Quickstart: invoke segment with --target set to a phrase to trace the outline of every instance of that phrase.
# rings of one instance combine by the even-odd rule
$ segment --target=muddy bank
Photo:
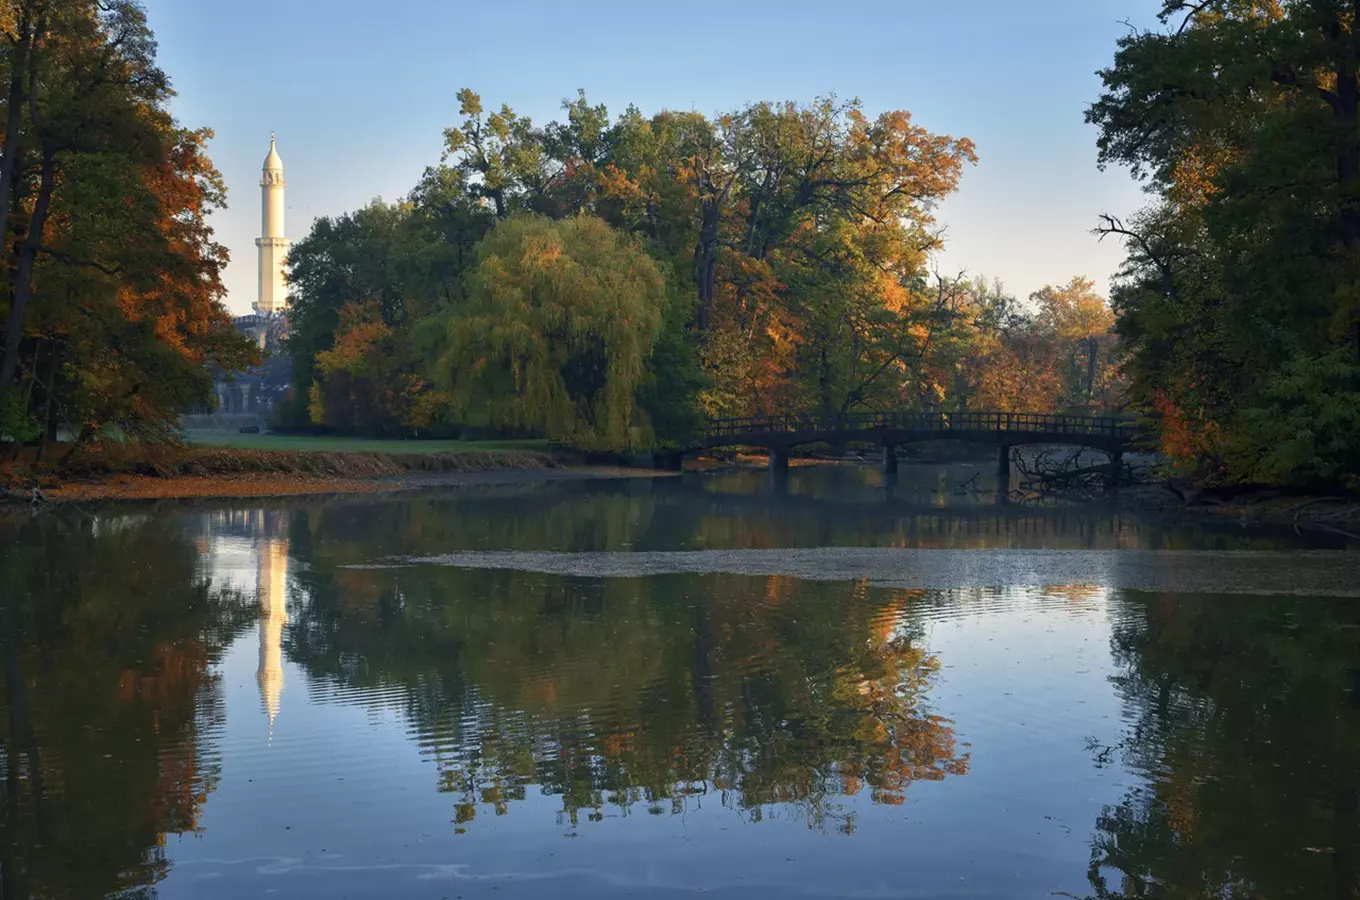
[[[406,490],[457,484],[501,481],[619,477],[648,477],[661,474],[650,470],[573,465],[569,459],[533,450],[473,450],[452,452],[408,453],[308,451],[268,451],[228,448],[159,446],[101,449],[72,459],[58,471],[11,470],[0,475],[0,502],[28,504],[122,500],[259,497]]]
[[[1248,523],[1281,524],[1323,529],[1360,539],[1360,497],[1286,493],[1280,490],[1262,489],[1234,492],[1199,491],[1168,483],[1125,486],[1111,495],[1120,505],[1134,510],[1151,511],[1161,514],[1226,518]]]

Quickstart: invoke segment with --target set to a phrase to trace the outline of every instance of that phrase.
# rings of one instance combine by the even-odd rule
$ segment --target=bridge
[[[897,471],[897,446],[928,441],[957,440],[996,446],[999,474],[1009,477],[1011,447],[1030,444],[1066,445],[1097,450],[1109,454],[1116,469],[1124,451],[1133,447],[1144,431],[1130,420],[1104,417],[997,412],[880,412],[825,416],[807,415],[782,415],[710,420],[691,450],[712,449],[722,447],[746,447],[762,449],[768,452],[772,471],[787,471],[790,450],[801,445],[867,443],[882,447],[885,471]]]

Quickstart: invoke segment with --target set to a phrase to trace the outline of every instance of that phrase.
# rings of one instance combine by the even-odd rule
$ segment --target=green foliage
[[[17,392],[12,391],[0,396],[0,441],[22,444],[31,441],[40,434],[40,426],[30,413],[26,398]]]
[[[1162,415],[1165,448],[1175,457],[1231,482],[1262,481],[1303,486],[1336,482],[1355,470],[1360,434],[1354,427],[1355,373],[1360,366],[1360,178],[1360,47],[1327,35],[1353,32],[1356,24],[1337,4],[1164,0],[1165,32],[1136,33],[1122,39],[1113,67],[1102,73],[1106,90],[1087,115],[1100,129],[1101,162],[1128,165],[1145,180],[1157,201],[1128,225],[1108,218],[1102,230],[1128,240],[1129,258],[1113,298],[1126,348],[1133,400]]]
[[[693,301],[688,295],[678,296],[669,278],[667,296],[662,312],[660,330],[645,367],[644,375],[637,389],[637,404],[650,422],[657,446],[666,449],[687,448],[702,431],[704,420],[698,406],[698,396],[712,383],[708,373],[704,370],[696,342],[691,339],[690,327],[693,320]]]
[[[1240,463],[1229,455],[1229,461],[1244,469],[1253,480],[1275,483],[1297,480],[1337,483],[1360,490],[1360,371],[1343,350],[1337,350],[1324,357],[1302,356],[1285,364],[1267,380],[1261,391],[1261,405],[1243,409],[1242,416],[1249,433]],[[1257,446],[1268,448],[1264,454],[1257,455]]]
[[[491,225],[492,217],[467,195],[461,175],[450,168],[429,169],[407,200],[391,205],[378,200],[355,212],[335,219],[321,218],[288,255],[290,298],[288,351],[293,361],[295,393],[280,417],[287,425],[319,424],[335,430],[370,434],[423,433],[448,427],[446,403],[428,391],[427,360],[419,343],[419,326],[462,302],[476,244]]]
[[[455,408],[476,421],[525,430],[588,447],[643,448],[651,446],[651,429],[635,398],[661,325],[666,288],[659,268],[630,240],[595,217],[581,216],[557,222],[528,213],[502,221],[479,246],[468,302],[447,316],[446,332],[435,368],[437,383],[450,392]]]

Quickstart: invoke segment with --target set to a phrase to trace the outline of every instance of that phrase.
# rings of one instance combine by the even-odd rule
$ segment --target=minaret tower
[[[259,252],[259,276],[258,299],[254,306],[256,312],[262,315],[271,315],[283,312],[286,307],[287,298],[283,274],[283,265],[290,243],[284,235],[284,192],[285,184],[282,162],[275,148],[274,136],[271,132],[271,146],[263,165],[261,184],[262,190],[262,235],[256,242]]]

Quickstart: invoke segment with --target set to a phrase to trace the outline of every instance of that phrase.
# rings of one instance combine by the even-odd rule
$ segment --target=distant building
[[[271,315],[257,314],[233,318],[233,323],[239,332],[254,339],[265,355],[264,363],[257,368],[231,376],[217,377],[214,382],[217,405],[216,415],[221,426],[236,424],[252,424],[267,425],[275,409],[291,388],[291,360],[284,354],[283,340],[287,335],[287,314],[276,313]],[[221,416],[253,416],[261,421],[232,423]]]
[[[291,243],[285,236],[285,185],[283,165],[276,148],[275,138],[272,133],[270,148],[262,167],[261,187],[262,213],[262,236],[256,240],[258,251],[258,291],[254,314],[233,318],[237,331],[252,338],[266,355],[265,363],[257,369],[231,376],[219,376],[214,380],[217,410],[200,410],[184,419],[187,428],[231,428],[249,425],[266,426],[278,404],[290,389],[291,366],[283,351],[283,340],[287,334],[287,294],[283,267]]]

